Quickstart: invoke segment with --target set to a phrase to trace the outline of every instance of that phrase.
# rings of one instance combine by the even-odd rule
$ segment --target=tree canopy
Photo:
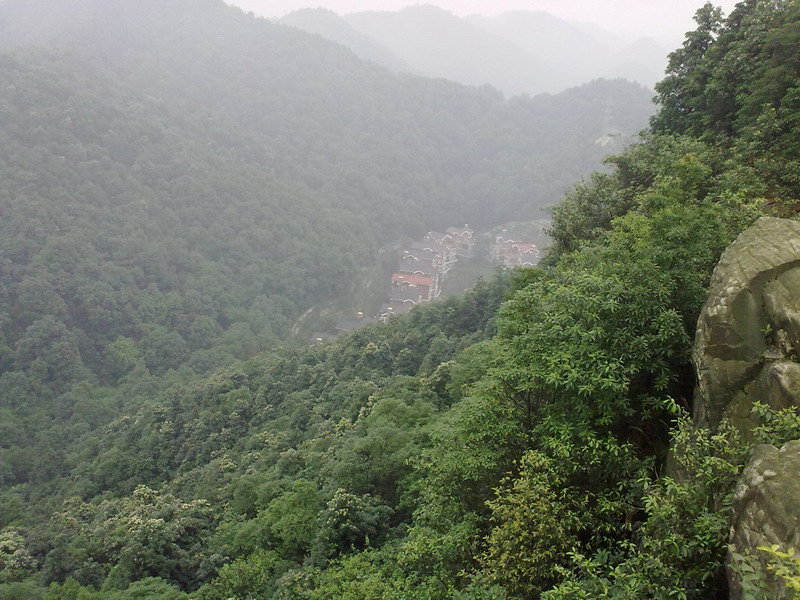
[[[707,5],[658,89],[660,108],[645,137],[572,190],[553,210],[553,250],[542,267],[497,275],[466,293],[318,346],[269,348],[290,323],[289,287],[313,303],[315,281],[291,276],[292,236],[304,229],[286,216],[297,208],[313,222],[327,211],[361,216],[330,225],[330,248],[347,246],[359,218],[386,228],[407,205],[388,206],[395,197],[388,182],[380,207],[348,194],[359,179],[394,167],[375,155],[372,168],[328,188],[323,141],[320,161],[297,162],[302,153],[276,156],[274,173],[256,167],[261,158],[233,160],[236,143],[215,154],[197,140],[243,125],[233,113],[190,139],[182,125],[210,115],[173,112],[165,98],[196,92],[204,82],[157,82],[161,92],[121,106],[51,79],[64,65],[52,53],[3,56],[10,83],[0,94],[31,110],[26,128],[0,122],[0,131],[22,154],[1,159],[15,192],[3,192],[3,336],[0,346],[0,597],[54,600],[156,597],[197,600],[322,598],[442,600],[726,598],[725,567],[734,482],[752,447],[730,426],[698,430],[687,419],[695,384],[690,357],[694,328],[713,269],[725,247],[760,215],[796,216],[800,191],[796,176],[798,1],[747,0],[726,18]],[[503,102],[487,89],[459,95],[463,106],[482,106],[506,125],[506,147],[510,155],[535,101]],[[87,135],[115,138],[131,127],[143,144],[77,144],[65,116],[51,94],[70,88],[67,99],[109,120],[86,119]],[[758,407],[757,441],[774,443],[798,436],[798,414]],[[438,183],[427,189],[425,168],[415,183],[421,207],[438,205],[453,154],[427,162]],[[478,143],[441,110],[426,134]],[[459,87],[410,79],[431,98],[395,96],[431,107]],[[497,167],[463,185],[489,191],[510,172]],[[40,144],[35,123],[43,119],[65,138]],[[324,266],[347,271],[362,255],[347,253]],[[279,38],[285,33],[237,14],[236,21]],[[285,142],[313,153],[313,135]],[[253,126],[254,152],[266,152],[265,139]],[[47,164],[41,184],[26,165]],[[44,20],[17,35],[41,35]],[[59,15],[48,35],[62,35]],[[297,44],[321,44],[291,33]],[[51,67],[33,70],[30,56]],[[401,82],[383,73],[380,86]],[[186,171],[173,178],[171,160]],[[75,203],[74,184],[87,202]],[[223,10],[210,0],[202,10]],[[531,173],[522,168],[514,185]]]

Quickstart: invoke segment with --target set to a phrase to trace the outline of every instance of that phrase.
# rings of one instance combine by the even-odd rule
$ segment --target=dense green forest
[[[127,51],[88,54],[68,43],[65,56],[33,48],[2,55],[0,101],[4,147],[0,242],[3,337],[0,343],[0,599],[255,599],[585,600],[597,598],[728,598],[724,569],[734,482],[752,447],[731,428],[708,431],[691,427],[688,417],[695,383],[689,355],[712,269],[724,248],[760,215],[796,217],[800,195],[800,1],[745,0],[726,18],[707,4],[657,89],[659,109],[645,137],[569,192],[553,210],[554,248],[544,266],[481,282],[473,291],[320,346],[271,350],[298,309],[337,288],[330,270],[344,273],[370,252],[370,244],[395,227],[416,227],[412,201],[433,219],[477,215],[481,198],[500,213],[525,207],[526,178],[543,176],[535,156],[559,153],[527,139],[526,127],[544,127],[533,107],[586,102],[591,89],[628,90],[621,82],[598,83],[557,98],[503,101],[492,92],[394,76],[334,52],[283,54],[320,65],[312,73],[358,87],[358,98],[387,85],[392,92],[374,105],[376,126],[363,134],[443,138],[428,154],[404,156],[415,145],[403,138],[385,154],[368,154],[369,143],[338,150],[349,134],[309,117],[306,140],[254,125],[285,106],[281,87],[259,79],[258,97],[215,86],[191,71],[220,65],[224,34],[196,33],[190,18],[182,35],[162,39],[182,49],[186,78],[159,79],[145,56],[162,19],[128,32]],[[13,30],[19,38],[63,40],[84,26],[86,2],[69,13]],[[284,37],[296,44],[323,44],[206,2],[197,4],[253,29],[242,45]],[[798,416],[786,412],[753,433],[758,442],[798,438]],[[28,4],[0,3],[0,27],[22,22]],[[425,136],[380,102],[390,100],[410,111]],[[483,174],[461,182],[456,165],[471,157]],[[258,70],[245,59],[231,67],[241,85]],[[327,243],[325,262],[294,263]],[[111,48],[127,40],[116,31],[93,41]],[[296,97],[328,111],[336,97]],[[333,176],[333,157],[353,167],[350,175]],[[482,155],[491,122],[503,132]],[[374,184],[373,206],[352,190]],[[584,135],[575,118],[558,138]],[[332,72],[342,59],[355,71]],[[196,65],[189,59],[213,39]],[[445,97],[461,109],[444,113]]]
[[[3,398],[2,479],[13,486],[67,472],[63,445],[149,401],[156,391],[285,344],[295,319],[318,302],[351,297],[354,277],[374,260],[378,248],[399,237],[462,222],[488,226],[522,213],[535,214],[610,150],[594,143],[613,131],[633,136],[651,114],[646,90],[623,81],[598,81],[558,96],[505,101],[496,91],[392,74],[318,38],[247,15],[217,0],[115,1],[10,0],[0,5],[0,182],[0,394]]]
[[[0,363],[5,371],[35,371],[35,379],[56,394],[87,378],[112,386],[138,365],[157,377],[170,370],[202,373],[272,347],[287,336],[293,320],[316,302],[351,295],[350,280],[360,268],[373,263],[376,249],[397,238],[456,223],[492,225],[545,206],[610,150],[595,143],[600,137],[621,143],[644,124],[650,112],[646,90],[623,81],[598,81],[557,96],[506,101],[491,88],[473,89],[441,81],[394,75],[318,38],[247,15],[216,0],[102,1],[9,0],[0,6],[0,112],[0,140],[3,144],[0,236],[2,269],[0,307],[6,321],[0,346]],[[42,354],[47,344],[58,349],[58,358]]]

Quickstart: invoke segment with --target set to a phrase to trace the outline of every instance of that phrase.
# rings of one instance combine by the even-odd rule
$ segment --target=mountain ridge
[[[666,64],[666,50],[650,38],[628,40],[597,27],[593,28],[556,17],[544,11],[511,11],[492,17],[470,15],[462,18],[446,10],[430,5],[422,4],[395,11],[366,11],[338,16],[324,27],[295,12],[280,21],[322,35],[348,45],[344,32],[345,23],[359,31],[362,44],[365,37],[390,53],[392,57],[372,55],[370,59],[396,70],[400,61],[406,71],[431,77],[441,77],[469,85],[491,84],[508,96],[522,94],[555,93],[600,77],[624,77],[652,88]],[[349,44],[357,54],[361,51],[359,42]]]

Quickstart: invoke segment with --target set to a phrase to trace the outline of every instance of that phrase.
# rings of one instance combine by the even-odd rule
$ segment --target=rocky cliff
[[[786,443],[781,449],[768,444],[758,445],[740,477],[734,496],[734,520],[731,530],[731,553],[744,557],[756,557],[752,565],[761,571],[767,587],[772,593],[768,599],[787,600],[798,598],[791,590],[787,589],[783,581],[763,566],[764,554],[757,549],[776,545],[783,549],[800,549],[800,468],[800,439]],[[732,600],[741,600],[748,597],[740,586],[739,574],[729,569],[729,579]]]
[[[800,405],[800,242],[800,222],[762,217],[725,251],[713,275],[707,302],[699,319],[694,358],[698,379],[694,418],[696,425],[716,429],[726,417],[748,439],[752,439],[752,429],[756,424],[752,408],[757,401],[776,409]],[[739,479],[734,496],[734,513],[730,548],[732,555],[758,557],[758,547],[776,545],[783,549],[800,548],[800,441],[792,441],[779,448],[764,444],[757,446]],[[766,569],[762,570],[775,599],[793,598],[792,593]],[[739,600],[745,597],[738,575],[731,569],[729,575],[732,599]]]
[[[797,405],[800,397],[800,365],[797,354],[800,343],[800,222],[766,217],[760,219],[740,236],[724,253],[713,275],[708,300],[699,319],[694,358],[698,380],[694,419],[697,424],[714,428],[727,416],[745,435],[752,426],[751,409],[753,402],[762,402],[776,409]]]

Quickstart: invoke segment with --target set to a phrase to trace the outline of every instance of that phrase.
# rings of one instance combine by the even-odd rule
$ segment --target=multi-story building
[[[400,292],[405,299],[410,292],[412,298],[418,296],[418,303],[425,303],[437,299],[439,295],[438,276],[434,276],[415,273],[394,273],[392,276],[392,287],[391,298],[399,297]]]
[[[443,270],[443,254],[429,250],[417,249],[413,248],[405,250],[399,260],[400,270],[415,272],[421,268],[430,272],[435,272],[441,275]]]
[[[520,242],[498,236],[490,247],[490,260],[501,265],[506,268],[525,267],[529,267],[537,265],[540,259],[540,252],[538,248],[535,244],[524,242]]]
[[[455,246],[448,247],[431,240],[423,240],[418,242],[414,242],[411,246],[410,251],[426,251],[439,255],[437,262],[439,266],[442,276],[446,275],[455,263],[456,259]]]
[[[464,227],[460,228],[451,227],[446,230],[447,235],[449,235],[454,242],[456,255],[464,257],[470,257],[473,255],[475,242],[474,241],[474,232],[466,224]]]

